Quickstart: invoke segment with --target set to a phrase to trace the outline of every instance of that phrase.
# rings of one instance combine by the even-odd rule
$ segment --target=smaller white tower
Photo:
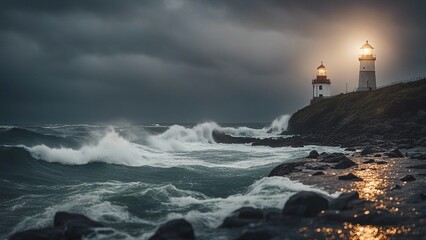
[[[317,78],[312,80],[313,93],[313,97],[311,100],[311,104],[315,102],[324,98],[332,96],[331,95],[331,83],[330,79],[327,78],[327,70],[321,61],[321,65],[317,68],[316,77]]]
[[[359,84],[357,90],[358,91],[368,91],[376,89],[376,84],[375,65],[376,57],[373,53],[373,47],[366,40],[366,42],[361,48],[361,53],[359,57],[360,65],[359,80]]]

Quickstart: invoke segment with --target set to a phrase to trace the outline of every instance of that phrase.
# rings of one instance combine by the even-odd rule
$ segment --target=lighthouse
[[[331,83],[330,79],[327,78],[327,70],[322,61],[321,60],[321,65],[317,68],[316,75],[316,79],[312,79],[312,91],[313,97],[311,100],[311,104],[315,102],[324,98],[332,96],[331,95],[331,86],[330,88]]]
[[[376,57],[373,53],[373,47],[366,40],[366,42],[361,48],[361,53],[359,56],[360,66],[359,79],[359,83],[357,91],[368,91],[376,89],[376,84],[375,65]]]

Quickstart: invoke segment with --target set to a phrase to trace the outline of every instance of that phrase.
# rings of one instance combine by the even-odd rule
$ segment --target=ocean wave
[[[157,226],[166,221],[177,218],[184,218],[191,222],[198,232],[206,228],[217,228],[229,214],[242,207],[250,206],[262,209],[282,209],[285,203],[290,196],[300,191],[314,191],[330,196],[336,196],[336,194],[331,195],[326,192],[312,186],[308,186],[282,177],[265,177],[253,182],[245,192],[224,197],[212,197],[196,191],[179,188],[172,184],[149,184],[141,182],[123,182],[87,183],[70,186],[60,198],[52,198],[50,203],[42,203],[43,199],[28,197],[27,201],[47,206],[43,212],[22,219],[14,228],[12,232],[20,231],[32,228],[39,228],[49,226],[54,215],[58,211],[66,211],[84,214],[89,217],[113,227],[117,225],[122,226],[124,224],[144,226],[144,229],[137,238],[145,239],[151,236]],[[13,214],[20,206],[15,209],[8,209],[8,214]]]
[[[214,228],[219,226],[222,222],[224,218],[234,211],[242,207],[246,207],[246,206],[264,209],[273,208],[282,209],[289,197],[295,193],[301,191],[312,191],[331,196],[326,192],[311,186],[305,185],[296,181],[292,181],[287,178],[279,177],[265,177],[251,184],[245,193],[232,195],[224,198],[211,198],[205,199],[194,196],[178,197],[172,197],[169,204],[179,209],[186,208],[201,208],[199,209],[191,210],[184,214],[170,214],[167,218],[167,220],[179,217],[183,217],[194,222],[206,222],[206,218],[208,226]],[[207,207],[211,210],[207,213],[200,210]]]
[[[220,131],[235,137],[251,137],[264,138],[276,136],[278,134],[287,129],[289,115],[283,115],[274,120],[271,125],[260,129],[256,129],[245,127],[223,127],[214,122],[210,122],[202,123],[190,128],[179,125],[172,125],[163,133],[156,135],[149,136],[148,143],[155,148],[168,151],[179,151],[198,150],[199,144],[214,144],[215,142],[213,138],[213,131]]]
[[[250,147],[243,145],[234,145],[216,144],[212,135],[213,131],[218,130],[234,136],[271,136],[270,130],[274,128],[277,133],[281,128],[279,126],[285,127],[285,121],[286,117],[280,117],[272,123],[270,127],[266,127],[261,129],[255,129],[244,127],[223,127],[213,122],[208,122],[189,127],[178,125],[170,126],[164,133],[155,134],[143,133],[144,140],[140,144],[132,142],[119,133],[114,128],[110,128],[103,134],[99,134],[99,131],[91,134],[99,139],[97,140],[83,144],[81,148],[58,147],[54,147],[43,144],[32,146],[24,146],[25,149],[31,153],[32,157],[41,160],[70,165],[82,165],[94,162],[101,162],[113,164],[120,164],[130,166],[143,166],[166,167],[197,165],[208,167],[216,167],[247,168],[270,164],[278,161],[277,158],[270,161],[258,161],[256,154],[243,160],[229,162],[225,161],[221,162],[216,162],[206,161],[195,154],[189,154],[205,151],[227,151],[233,154],[236,152],[249,152],[266,151],[261,147]],[[137,139],[137,137],[127,134],[132,139]]]

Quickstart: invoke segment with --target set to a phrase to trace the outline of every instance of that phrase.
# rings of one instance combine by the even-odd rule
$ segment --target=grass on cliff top
[[[395,118],[403,114],[415,114],[420,110],[426,108],[426,79],[415,81],[416,82],[400,83],[372,91],[364,92],[356,92],[345,94],[341,94],[319,101],[300,110],[291,117],[289,124],[289,128],[296,130],[305,129],[319,123],[322,124],[332,125],[337,127],[351,123],[363,123],[370,120],[377,119],[384,119]]]

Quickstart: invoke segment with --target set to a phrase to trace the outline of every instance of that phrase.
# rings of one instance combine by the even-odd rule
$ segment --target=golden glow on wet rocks
[[[357,191],[361,198],[371,201],[376,202],[380,202],[379,197],[385,194],[385,191],[391,187],[391,183],[388,181],[387,176],[383,176],[378,172],[384,172],[388,171],[389,166],[390,162],[389,164],[377,165],[374,169],[368,167],[363,170],[354,172],[356,176],[363,178],[363,181],[356,181],[351,184],[351,191]]]

